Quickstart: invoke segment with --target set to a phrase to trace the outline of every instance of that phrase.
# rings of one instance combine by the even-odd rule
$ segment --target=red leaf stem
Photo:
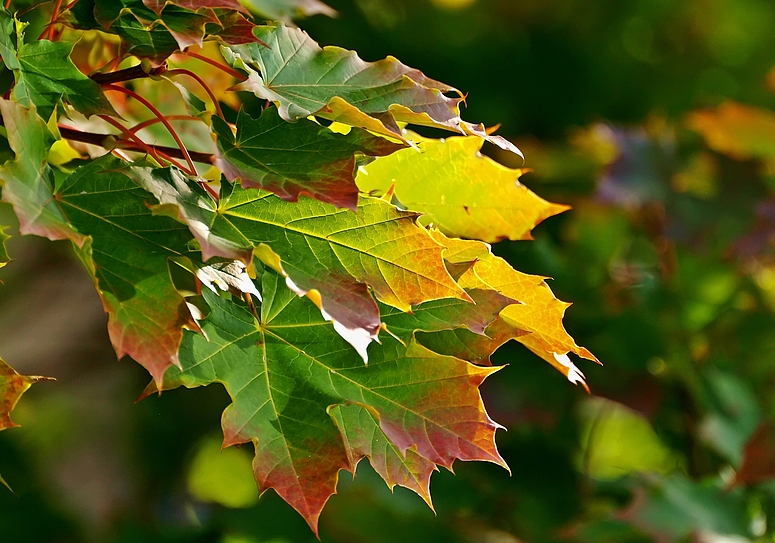
[[[180,75],[186,75],[196,80],[208,95],[213,103],[219,117],[225,120],[222,110],[219,103],[211,89],[203,79],[195,73],[186,69],[175,69],[167,72],[167,74],[171,76]]]
[[[110,90],[123,93],[136,99],[144,105],[163,123],[174,139],[184,156],[189,167],[188,173],[192,175],[197,175],[197,170],[184,144],[174,129],[164,116],[154,105],[144,98],[133,91],[117,85],[110,84],[104,86],[105,90]]]
[[[234,69],[205,56],[192,52],[185,51],[183,54],[192,58],[195,58],[211,65],[231,75],[235,78],[241,80],[245,80],[248,78],[246,76]]]

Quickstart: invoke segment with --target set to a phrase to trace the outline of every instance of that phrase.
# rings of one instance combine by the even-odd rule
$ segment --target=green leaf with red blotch
[[[15,159],[4,164],[0,169],[0,179],[3,200],[13,206],[20,223],[20,231],[23,235],[33,234],[54,240],[71,239],[79,244],[83,241],[68,224],[66,219],[56,204],[53,193],[54,185],[53,173],[47,162],[49,151],[55,140],[44,121],[37,113],[34,107],[28,108],[16,102],[0,99],[0,110],[8,136],[9,145],[16,155]]]
[[[361,405],[351,404],[347,405],[336,405],[327,411],[340,429],[350,464],[353,470],[361,459],[368,458],[370,464],[386,483],[391,490],[397,485],[412,490],[422,497],[432,509],[432,504],[429,485],[432,473],[437,470],[436,465],[418,453],[414,446],[403,452],[389,439],[381,428],[379,414]]]
[[[186,334],[180,356],[183,372],[173,367],[165,374],[164,387],[195,387],[221,381],[234,400],[223,415],[224,446],[252,441],[256,446],[255,474],[261,489],[273,488],[303,515],[314,531],[324,503],[335,492],[338,473],[342,468],[352,470],[360,456],[369,455],[378,472],[384,473],[389,484],[401,484],[427,494],[427,483],[422,483],[431,466],[423,460],[449,468],[456,459],[490,461],[506,467],[495,446],[494,437],[497,426],[486,414],[477,388],[494,369],[478,367],[454,358],[440,356],[412,342],[407,347],[389,337],[369,348],[370,362],[367,366],[307,299],[298,297],[283,285],[282,278],[269,270],[263,276],[260,321],[243,304],[205,291],[204,298],[212,310],[202,324],[207,339],[195,334]],[[337,406],[361,406],[374,415],[372,428],[360,426],[360,416],[330,412]]]
[[[499,136],[490,136],[483,127],[464,122],[460,117],[459,105],[463,98],[457,89],[426,77],[418,70],[407,67],[392,57],[373,63],[364,62],[354,52],[336,47],[322,48],[301,30],[279,23],[255,28],[254,34],[269,47],[253,44],[225,48],[225,56],[232,66],[245,70],[250,78],[233,88],[253,92],[259,97],[274,102],[284,120],[293,121],[313,115],[397,138],[405,139],[397,123],[402,122],[451,130],[463,134],[475,134],[507,150],[521,154],[515,146]],[[448,97],[444,93],[454,93],[455,97]]]
[[[241,258],[250,264],[245,254],[251,252],[288,278],[289,285],[300,295],[306,295],[315,301],[324,313],[365,357],[366,346],[373,340],[380,326],[379,310],[368,288],[383,302],[406,312],[419,303],[446,298],[471,299],[449,274],[441,258],[443,247],[416,223],[417,214],[401,211],[381,199],[360,198],[356,213],[305,197],[296,203],[287,202],[268,192],[222,182],[222,196],[217,204],[207,195],[193,187],[193,181],[178,180],[172,184],[162,175],[139,182],[156,196],[170,215],[169,206],[178,206],[177,216],[188,224],[200,242],[205,261],[212,257]]]
[[[273,192],[285,200],[295,202],[302,194],[339,207],[345,207],[355,211],[358,203],[358,187],[355,182],[356,157],[361,156],[385,156],[403,147],[360,129],[354,129],[344,136],[305,118],[289,124],[280,118],[276,108],[270,106],[257,120],[241,109],[236,122],[236,137],[226,122],[215,116],[212,120],[218,146],[215,163],[228,180],[233,182],[239,179],[244,188],[261,188]]]
[[[518,181],[523,170],[507,168],[480,153],[484,140],[478,136],[454,137],[443,140],[428,139],[412,135],[419,149],[406,149],[374,161],[361,169],[357,177],[358,186],[364,193],[380,195],[392,191],[396,200],[405,208],[426,214],[421,220],[424,224],[432,223],[449,235],[492,242],[507,239],[515,240],[530,239],[531,230],[544,219],[567,210],[568,206],[549,203],[536,195]]]
[[[238,0],[147,0],[143,0],[144,5],[160,15],[167,5],[173,5],[193,11],[205,8],[210,9],[221,9],[237,11],[248,13]]]
[[[118,356],[129,355],[146,368],[157,381],[168,367],[178,362],[178,349],[183,336],[183,327],[197,328],[183,298],[173,284],[168,266],[169,259],[185,257],[199,261],[198,249],[188,228],[169,217],[154,215],[149,207],[157,202],[120,170],[127,164],[109,154],[102,158],[82,166],[64,180],[55,198],[62,213],[78,234],[90,237],[79,254],[91,273],[109,318],[108,326],[110,337]]]

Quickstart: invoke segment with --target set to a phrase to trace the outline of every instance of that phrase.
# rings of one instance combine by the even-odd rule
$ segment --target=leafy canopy
[[[351,471],[365,457],[388,484],[411,488],[430,504],[429,479],[438,465],[451,469],[455,460],[484,460],[506,467],[495,446],[496,423],[486,414],[478,386],[499,368],[490,367],[490,356],[502,344],[514,338],[559,369],[573,383],[585,381],[567,353],[596,360],[566,333],[561,322],[567,304],[556,299],[542,277],[522,274],[492,254],[486,242],[530,238],[530,231],[541,221],[568,208],[544,201],[519,182],[520,173],[481,155],[485,142],[519,154],[515,145],[460,117],[461,92],[391,58],[367,63],[349,50],[319,47],[305,32],[282,22],[299,14],[334,13],[317,0],[251,0],[243,6],[234,0],[143,1],[81,0],[50,14],[51,23],[35,41],[12,10],[0,10],[0,54],[15,83],[0,108],[11,158],[0,167],[3,201],[13,206],[23,233],[71,241],[94,283],[108,315],[109,335],[118,356],[130,356],[154,377],[145,393],[221,383],[233,398],[223,417],[224,445],[255,444],[254,473],[261,490],[272,488],[303,515],[313,530],[342,470]],[[0,362],[0,430],[22,392],[33,382]],[[404,128],[409,124],[451,131],[457,135],[444,140],[422,137]],[[257,99],[241,103],[234,91],[251,91]],[[276,22],[258,24],[254,15],[272,17]],[[0,267],[9,261],[0,244]],[[104,43],[116,45],[117,58]]]

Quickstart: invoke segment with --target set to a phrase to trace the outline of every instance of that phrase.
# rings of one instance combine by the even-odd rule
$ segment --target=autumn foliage
[[[563,373],[571,382],[584,384],[584,376],[568,355],[597,360],[566,333],[561,320],[568,305],[556,299],[542,277],[521,273],[491,252],[488,241],[529,239],[536,224],[568,208],[542,199],[517,181],[522,173],[481,154],[483,144],[521,155],[512,143],[461,117],[463,93],[391,58],[367,63],[350,50],[321,46],[287,21],[296,11],[327,12],[319,2],[249,2],[223,1],[79,0],[68,5],[57,2],[43,36],[30,36],[11,5],[0,13],[0,55],[15,81],[0,103],[11,158],[0,168],[3,201],[14,207],[22,233],[69,241],[93,280],[108,315],[108,332],[118,357],[131,356],[154,378],[144,395],[182,386],[190,388],[221,383],[233,399],[223,416],[224,446],[252,442],[255,448],[254,473],[261,490],[274,489],[316,529],[320,512],[336,488],[338,475],[366,458],[389,486],[410,487],[430,504],[429,479],[438,466],[450,468],[456,460],[482,460],[507,467],[496,448],[497,423],[488,417],[478,387],[494,371],[489,357],[504,343],[515,339]],[[21,377],[3,363],[0,367],[0,430],[20,395],[35,379]],[[444,139],[418,135],[411,127],[428,134],[451,133]]]

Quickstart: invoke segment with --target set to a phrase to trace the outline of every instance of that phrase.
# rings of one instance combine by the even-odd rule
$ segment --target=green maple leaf
[[[54,186],[53,173],[47,162],[49,151],[55,140],[44,121],[37,113],[34,107],[28,108],[17,102],[0,99],[0,109],[8,136],[9,145],[17,157],[0,167],[0,182],[3,188],[2,193],[3,201],[12,204],[20,223],[21,234],[34,234],[54,240],[71,239],[80,244],[83,240],[72,229],[56,204],[53,192]]]
[[[110,337],[118,356],[129,355],[146,368],[158,381],[167,368],[178,361],[178,350],[183,334],[182,326],[197,328],[182,296],[176,288],[170,275],[169,262],[174,259],[189,258],[198,261],[198,253],[189,230],[183,225],[169,217],[153,215],[149,206],[157,202],[120,170],[126,166],[123,161],[109,155],[80,167],[65,179],[55,198],[68,223],[81,235],[90,237],[78,253],[92,275],[109,318],[108,326]]]
[[[36,106],[39,114],[46,120],[50,117],[60,100],[65,99],[78,111],[87,116],[98,114],[117,115],[98,84],[80,72],[69,57],[75,44],[42,40],[25,44],[20,47],[17,56],[19,69],[14,71],[16,82],[11,97],[27,107],[31,104]]]
[[[207,195],[183,177],[159,171],[137,175],[138,182],[158,199],[164,211],[185,221],[202,246],[204,260],[217,256],[242,259],[249,265],[251,252],[289,279],[289,284],[298,294],[311,296],[324,312],[365,356],[365,349],[380,327],[379,310],[369,291],[370,287],[380,301],[405,311],[420,303],[445,298],[471,299],[448,273],[441,257],[443,247],[416,223],[416,214],[400,211],[385,201],[362,197],[355,212],[306,198],[296,203],[287,202],[268,192],[224,183],[221,198],[217,204]]]
[[[433,223],[446,233],[458,237],[494,242],[504,239],[518,240],[529,239],[532,228],[545,219],[569,209],[569,207],[550,203],[537,196],[518,181],[523,171],[505,167],[480,153],[484,139],[474,136],[437,140],[413,137],[421,152],[410,148],[377,160],[364,167],[357,177],[358,188],[367,193],[380,194],[393,190],[396,198],[405,208],[424,213],[424,224]]]
[[[212,118],[214,132],[218,135],[218,150],[216,165],[230,181],[240,180],[244,188],[262,188],[273,192],[287,201],[296,201],[303,194],[334,205],[355,210],[358,202],[358,188],[355,182],[356,155],[385,156],[403,147],[356,128],[345,135],[336,133],[314,122],[304,119],[291,123],[284,122],[275,108],[267,108],[257,120],[243,110],[238,114],[235,137],[228,125],[219,118]]]
[[[12,14],[3,8],[0,8],[0,54],[6,67],[10,70],[19,70],[19,65],[16,53],[17,48],[15,43],[16,33],[15,29],[16,23]]]
[[[248,72],[250,79],[236,86],[236,90],[251,91],[261,98],[275,102],[283,119],[291,121],[313,115],[401,139],[405,138],[396,122],[403,122],[440,128],[466,134],[476,134],[505,149],[521,154],[517,148],[501,137],[488,135],[482,126],[475,126],[462,120],[458,108],[463,96],[452,87],[429,78],[417,70],[404,65],[392,56],[378,62],[366,63],[353,52],[336,47],[322,48],[301,30],[279,23],[255,28],[254,34],[269,47],[252,44],[225,48],[225,55],[232,65]],[[455,93],[453,98],[444,93]]]
[[[222,382],[234,400],[223,415],[224,446],[252,441],[256,447],[255,474],[261,489],[272,488],[301,513],[316,532],[317,519],[327,499],[334,493],[339,470],[353,470],[355,461],[367,455],[389,484],[399,484],[416,490],[427,497],[427,479],[434,463],[449,468],[455,460],[487,460],[505,466],[495,447],[494,436],[497,426],[485,413],[477,387],[494,369],[477,367],[455,358],[440,356],[412,342],[406,346],[386,336],[382,345],[372,344],[368,367],[320,315],[314,305],[285,288],[279,276],[270,271],[263,275],[260,321],[243,305],[204,291],[204,298],[212,310],[202,325],[207,338],[188,333],[181,348],[182,371],[172,367],[165,376],[164,387],[193,387]],[[351,412],[353,405],[368,412]]]

